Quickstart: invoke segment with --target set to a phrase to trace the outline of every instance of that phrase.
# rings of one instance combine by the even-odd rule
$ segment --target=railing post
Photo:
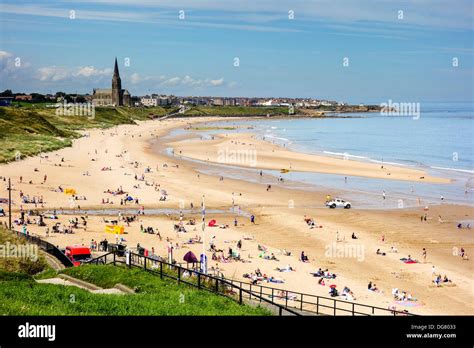
[[[301,312],[303,309],[303,293],[301,293],[301,297],[300,308]]]
[[[319,296],[317,296],[316,310],[316,314],[319,314]]]
[[[262,302],[262,294],[263,288],[264,287],[260,286],[260,302]]]
[[[279,310],[279,316],[282,316],[282,308],[280,305]]]
[[[216,290],[215,288],[217,294],[219,291],[219,286],[218,288],[219,283],[219,279],[217,277],[216,280]]]
[[[336,316],[336,304],[337,306],[336,300],[332,300],[334,301],[334,316]]]
[[[289,307],[288,306],[288,291],[285,291],[285,308]]]
[[[178,266],[178,285],[180,283],[181,279],[181,267]]]
[[[355,310],[355,305],[356,304],[352,303],[352,316],[356,315],[354,314]]]
[[[197,273],[198,277],[197,279],[198,289],[202,288],[201,287],[201,278],[200,273]]]
[[[160,261],[160,278],[163,279],[163,263],[164,262]]]
[[[147,268],[147,259],[148,258],[144,257],[144,269],[146,272]]]
[[[242,288],[240,288],[239,291],[239,304],[242,304],[243,300],[242,302]]]
[[[116,255],[114,251],[113,256],[113,263],[115,267],[116,264]]]
[[[252,292],[252,284],[250,284],[249,293],[250,293],[249,296],[249,300],[251,300]]]
[[[271,300],[273,304],[274,302],[274,288],[272,288],[272,295]]]

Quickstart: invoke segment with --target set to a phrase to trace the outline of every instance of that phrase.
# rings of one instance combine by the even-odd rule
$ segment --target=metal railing
[[[257,300],[261,303],[264,303],[277,309],[279,315],[287,314],[298,316],[302,315],[298,311],[274,302],[269,299],[253,294],[245,288],[239,287],[237,283],[233,283],[229,280],[202,273],[197,270],[186,268],[177,264],[173,264],[157,259],[130,252],[129,260],[128,264],[122,257],[117,257],[116,252],[113,251],[91,260],[85,263],[98,265],[101,264],[114,264],[112,265],[122,264],[129,268],[139,268],[158,276],[162,279],[165,278],[172,279],[180,283],[186,284],[191,286],[233,299],[241,305],[247,298]]]
[[[158,259],[148,257],[130,252],[130,261],[127,265],[125,260],[116,256],[114,252],[110,252],[90,261],[93,264],[125,264],[129,267],[141,268],[161,277],[171,278],[183,283],[214,292],[218,292],[220,285],[226,287],[228,292],[237,292],[239,304],[244,300],[264,302],[291,313],[301,315],[345,315],[360,316],[383,315],[400,316],[415,315],[404,311],[400,311],[333,298],[276,288],[213,276],[206,274]],[[211,283],[214,285],[209,287],[206,283]]]

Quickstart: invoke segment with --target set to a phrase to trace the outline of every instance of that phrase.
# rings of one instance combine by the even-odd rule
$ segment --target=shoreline
[[[389,290],[394,287],[409,291],[419,299],[419,306],[407,309],[416,314],[466,314],[472,312],[474,305],[466,305],[465,300],[472,297],[472,263],[452,256],[453,246],[465,248],[469,256],[474,250],[474,239],[467,229],[456,231],[454,223],[462,219],[471,219],[474,215],[472,207],[443,204],[429,207],[427,222],[420,223],[419,217],[426,212],[418,208],[409,209],[370,211],[361,209],[346,211],[321,208],[326,194],[282,187],[275,179],[265,175],[264,180],[275,180],[270,191],[265,191],[265,184],[227,178],[221,182],[217,176],[197,173],[200,165],[156,152],[150,141],[163,137],[174,129],[184,128],[188,125],[220,118],[199,118],[140,122],[138,126],[125,125],[112,129],[91,131],[90,137],[78,139],[72,147],[53,152],[42,158],[28,158],[18,162],[1,165],[2,176],[11,176],[14,184],[13,198],[17,202],[19,190],[30,195],[44,195],[46,208],[69,207],[69,196],[53,190],[59,185],[77,189],[77,194],[87,196],[87,201],[76,201],[83,207],[120,208],[120,197],[104,193],[105,189],[116,189],[120,184],[130,195],[140,199],[140,205],[130,204],[130,208],[145,207],[145,214],[127,228],[127,244],[132,248],[138,243],[150,249],[154,247],[157,255],[166,255],[166,238],[181,245],[175,252],[176,259],[180,261],[184,253],[190,250],[199,253],[203,245],[185,245],[185,241],[196,234],[200,235],[200,228],[189,226],[188,234],[178,234],[173,231],[173,223],[179,216],[146,215],[147,210],[154,207],[179,209],[188,208],[192,201],[197,211],[203,193],[206,197],[207,221],[215,217],[219,224],[230,225],[225,229],[206,227],[205,236],[207,243],[214,234],[217,247],[225,250],[246,236],[252,236],[253,240],[245,240],[240,254],[251,263],[219,263],[226,277],[242,280],[242,274],[252,272],[259,267],[266,274],[281,277],[286,282],[276,287],[328,297],[328,286],[317,285],[317,279],[308,274],[321,266],[339,275],[333,282],[341,289],[347,285],[356,295],[358,303],[371,304],[386,308],[394,303]],[[50,234],[47,240],[62,246],[73,243],[88,244],[91,239],[100,240],[106,237],[112,240],[113,236],[104,232],[104,223],[100,216],[90,215],[87,230],[77,229],[74,234]],[[454,279],[456,287],[431,288],[431,268],[433,264],[443,273]],[[334,245],[338,248],[354,247],[364,251],[364,261],[358,261],[348,256],[326,255],[328,248]],[[419,259],[421,246],[426,246],[429,252],[428,264],[405,265],[398,259],[410,254]],[[264,245],[279,258],[278,262],[259,258],[258,244]],[[235,199],[235,206],[256,216],[256,224],[251,224],[246,216],[229,212]],[[140,224],[160,229],[164,241],[158,240],[157,236],[140,232]],[[392,246],[396,246],[400,252],[383,257],[375,254],[377,247],[387,251]],[[313,217],[321,228],[309,229],[303,219],[304,215]],[[377,283],[384,293],[370,293],[366,287],[369,280]],[[279,274],[274,269],[290,263],[297,271]],[[28,224],[28,230],[45,238],[45,228]],[[298,255],[303,250],[309,255],[310,263],[298,262]],[[162,189],[168,191],[168,198],[164,203],[158,200]],[[63,214],[58,221],[65,225],[72,215]],[[223,209],[229,213],[221,215],[211,213],[212,209]],[[441,213],[446,223],[437,223],[435,217]],[[99,204],[102,198],[109,198],[114,204]],[[145,176],[145,181],[134,180],[134,174]],[[292,251],[292,257],[281,254],[283,249]],[[46,184],[40,184],[44,174],[49,175]],[[160,185],[158,191],[145,183]],[[349,239],[352,232],[358,236],[357,240]],[[233,218],[237,218],[239,226],[233,227]],[[29,204],[24,204],[24,209],[35,208]],[[23,175],[23,183],[19,183],[19,175]],[[186,213],[185,219],[196,215]],[[444,300],[441,304],[438,299],[441,295]],[[101,170],[110,165],[111,170]],[[406,309],[398,304],[398,309]],[[151,172],[145,170],[149,165]]]

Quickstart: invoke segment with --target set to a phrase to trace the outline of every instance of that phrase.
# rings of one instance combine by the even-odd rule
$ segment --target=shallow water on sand
[[[327,156],[379,163],[407,166],[423,170],[432,175],[450,178],[454,181],[450,184],[413,183],[404,181],[374,179],[327,174],[294,172],[282,174],[277,171],[264,171],[277,177],[281,176],[287,181],[292,181],[320,189],[345,191],[345,198],[355,200],[361,207],[376,208],[401,208],[428,204],[451,203],[474,205],[474,118],[473,103],[426,103],[421,105],[421,113],[420,118],[384,116],[372,113],[358,114],[344,114],[344,116],[357,116],[353,118],[293,119],[257,119],[210,122],[205,126],[237,126],[236,130],[225,130],[191,131],[196,136],[208,137],[214,134],[238,132],[255,133],[261,139],[279,144],[293,150]],[[260,182],[255,170],[234,169],[227,168],[223,175]],[[175,130],[168,136],[172,137],[189,133],[184,130]],[[213,172],[212,166],[208,166],[205,172]],[[385,190],[386,200],[381,194]]]

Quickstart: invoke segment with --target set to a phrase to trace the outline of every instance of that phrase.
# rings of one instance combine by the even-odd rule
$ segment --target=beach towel
[[[416,260],[404,258],[399,259],[406,264],[415,264],[419,262]]]
[[[214,220],[210,220],[208,224],[208,227],[216,227],[216,225],[217,221],[213,219]]]
[[[284,281],[280,279],[279,279],[271,278],[273,279],[268,279],[269,282],[276,283],[284,283]]]
[[[423,305],[422,303],[411,301],[395,301],[394,304],[403,306],[408,307],[418,307]]]

